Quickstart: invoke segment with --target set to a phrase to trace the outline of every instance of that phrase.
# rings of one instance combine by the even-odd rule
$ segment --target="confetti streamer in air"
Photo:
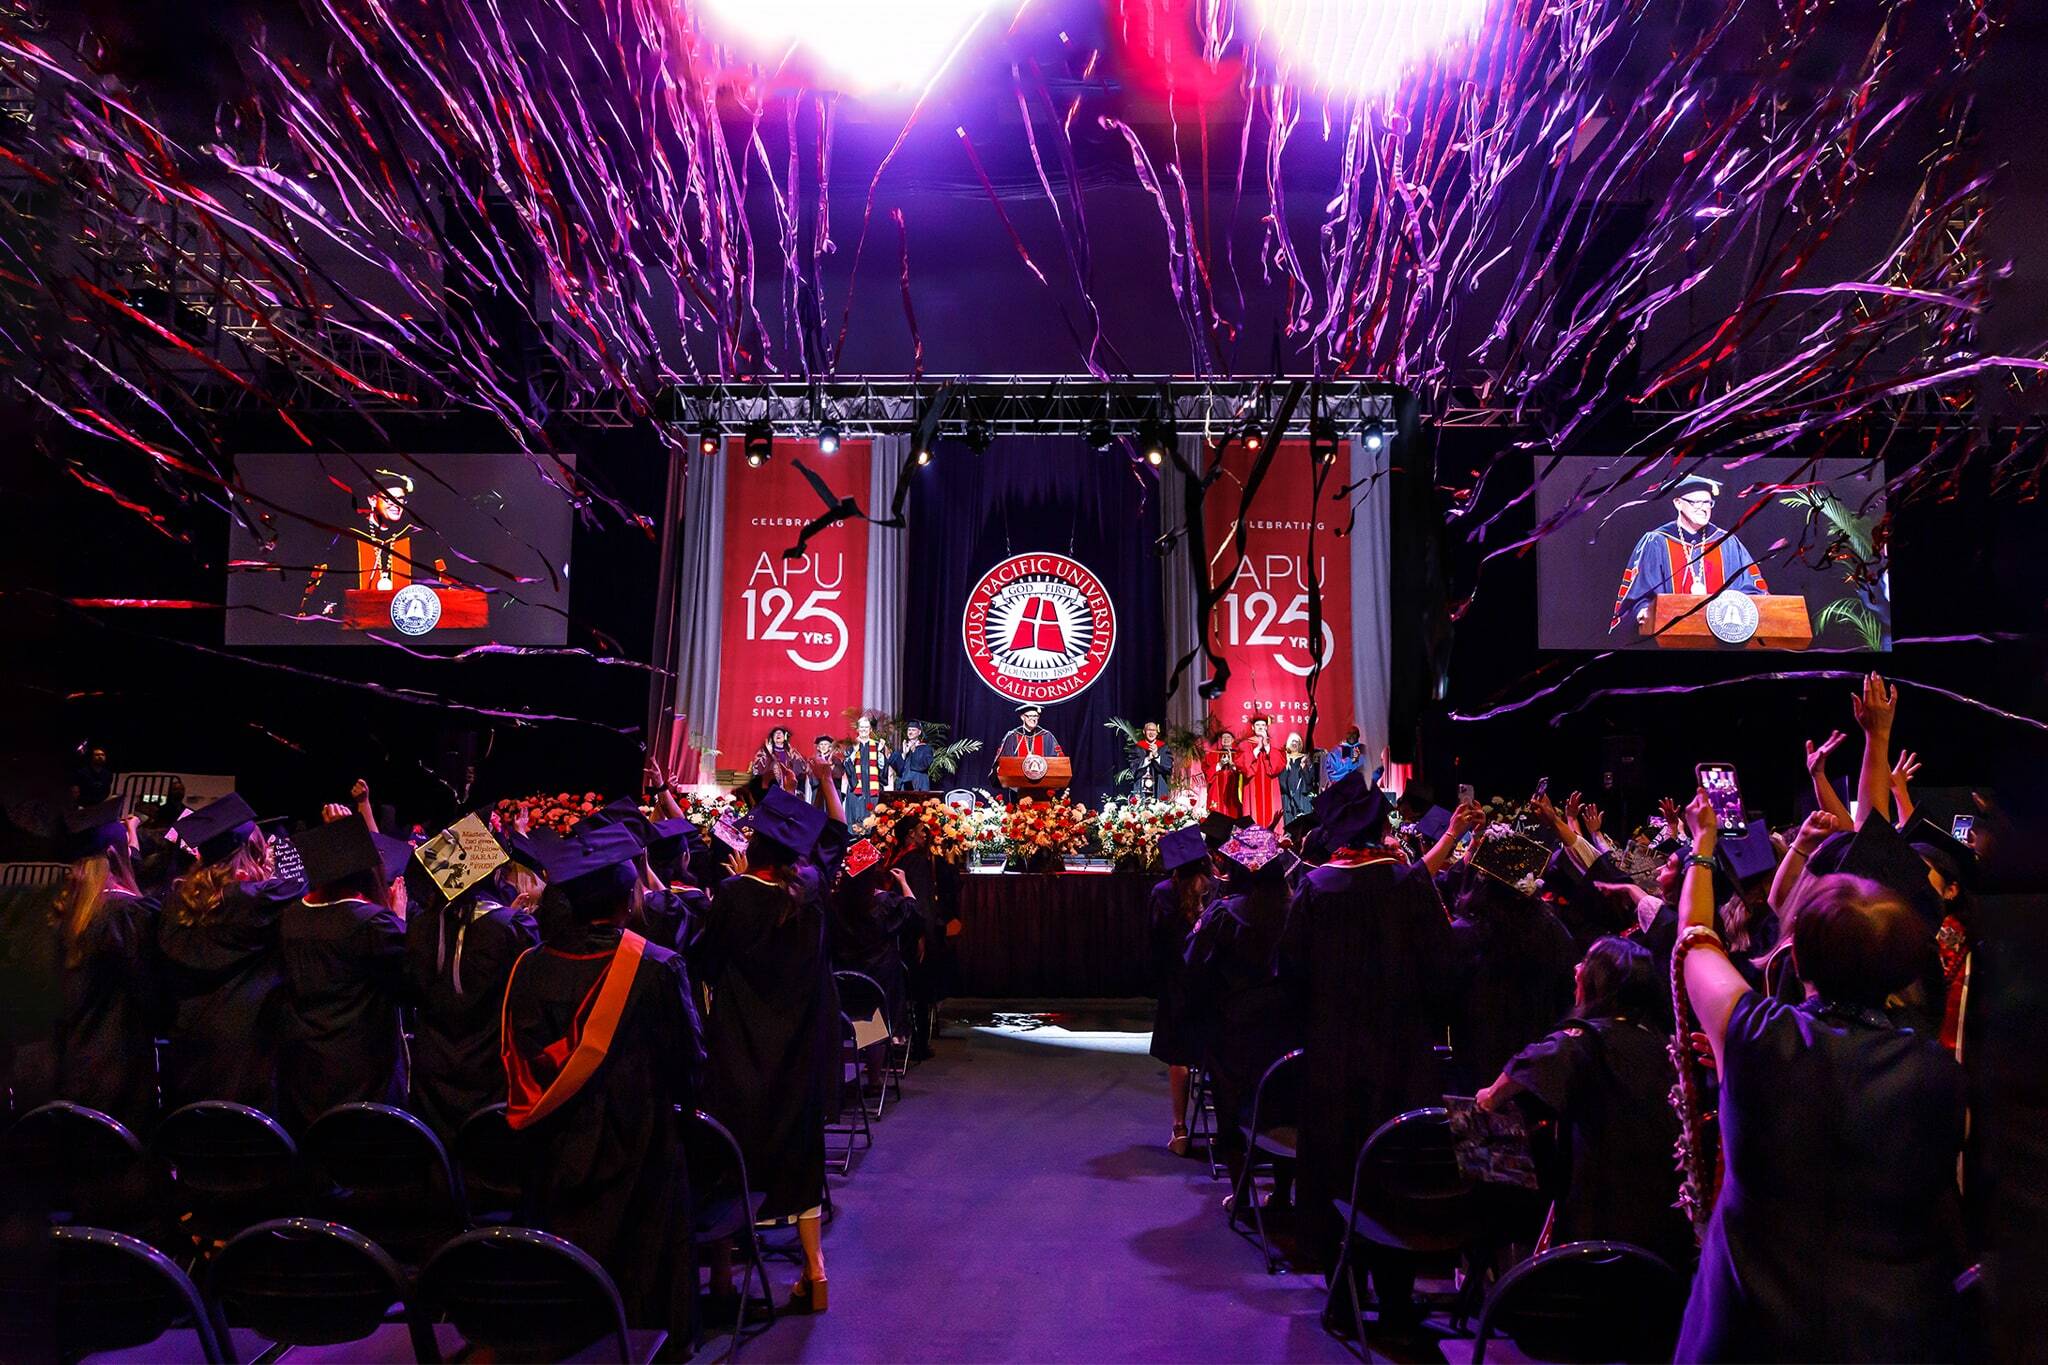
[[[1176,372],[1215,377],[1299,373],[1400,383],[1429,415],[1456,403],[1497,411],[1521,436],[1477,481],[1509,466],[1608,447],[1617,413],[1636,417],[1618,476],[1524,534],[1475,486],[1449,508],[1447,526],[1491,566],[1701,460],[1864,453],[1869,429],[1921,410],[1959,415],[1963,437],[1891,478],[1891,500],[1952,496],[1963,463],[1988,460],[2000,498],[2039,496],[2043,443],[1996,431],[1986,410],[2032,405],[2044,389],[2041,355],[1989,353],[1976,337],[2004,269],[1981,252],[1996,183],[1972,146],[1969,80],[2009,15],[2011,0],[1902,0],[1856,7],[1650,0],[1104,0],[1100,38],[1062,29],[1050,6],[983,7],[932,41],[901,102],[864,103],[814,68],[725,48],[690,0],[305,0],[287,24],[232,5],[200,16],[229,57],[181,99],[125,77],[88,18],[9,4],[0,19],[0,212],[0,383],[66,474],[163,538],[191,543],[199,517],[223,511],[257,531],[305,511],[264,504],[237,480],[223,415],[262,416],[286,446],[330,451],[345,428],[397,451],[396,424],[454,413],[501,429],[586,522],[649,536],[652,524],[568,460],[577,421],[613,411],[686,442],[653,414],[667,383],[837,373],[855,309],[902,309],[912,374],[954,368],[918,315],[901,177],[927,114],[961,131],[935,140],[988,209],[977,221],[1066,322],[1076,372],[1120,378],[1128,354],[1158,355],[1172,324],[1105,306],[1097,245],[1105,229],[1144,246],[1178,324]],[[1832,250],[1882,168],[1918,176],[1913,202],[1881,250],[1847,263]],[[994,81],[1005,118],[972,118],[957,106]],[[877,208],[896,226],[896,253],[863,254]],[[1089,191],[1116,184],[1130,220],[1109,224]],[[873,156],[849,161],[846,128],[880,125]],[[877,0],[856,7],[876,32],[897,10]],[[1453,591],[1455,613],[1478,593],[1485,570]]]

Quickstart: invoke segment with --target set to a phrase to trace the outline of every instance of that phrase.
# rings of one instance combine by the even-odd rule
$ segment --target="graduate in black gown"
[[[1278,776],[1281,804],[1281,823],[1286,826],[1312,814],[1319,776],[1319,766],[1305,749],[1303,739],[1297,734],[1290,734],[1285,742],[1284,757]]]
[[[901,943],[906,926],[921,923],[919,906],[903,867],[885,861],[871,843],[864,840],[850,849],[842,872],[827,895],[829,953],[834,969],[859,973],[872,979],[882,992],[884,1016],[893,1034],[908,1027],[907,973]]]
[[[708,1061],[706,1108],[734,1133],[745,1156],[750,1181],[766,1197],[759,1217],[796,1220],[806,1265],[790,1301],[796,1311],[822,1311],[828,1302],[820,1223],[825,1179],[824,1129],[840,1085],[841,1014],[827,947],[823,895],[848,844],[843,805],[829,788],[824,811],[778,789],[770,789],[744,821],[749,845],[729,861],[733,875],[716,891],[701,950],[712,1004],[706,1031]]]
[[[1676,1206],[1679,1180],[1671,1159],[1680,1129],[1668,1097],[1675,1079],[1668,1053],[1669,1035],[1653,1025],[1655,999],[1669,990],[1647,948],[1616,936],[1597,940],[1576,970],[1574,1013],[1558,1029],[1517,1053],[1477,1099],[1481,1108],[1494,1111],[1514,1103],[1557,1124],[1559,1167],[1551,1245],[1584,1240],[1621,1240],[1655,1252],[1682,1275],[1689,1275],[1696,1251],[1692,1227]]]
[[[596,1257],[618,1285],[630,1326],[683,1330],[695,1287],[688,1242],[690,1200],[681,1142],[682,1115],[702,1106],[703,1035],[684,959],[627,928],[642,889],[635,863],[643,847],[628,827],[613,825],[580,829],[567,839],[542,841],[535,847],[550,880],[543,899],[544,940],[518,957],[503,997],[503,1056],[508,1122],[521,1136],[534,1223]]]
[[[144,1135],[154,1120],[156,1099],[155,1049],[158,972],[155,966],[156,903],[140,893],[132,866],[131,825],[120,818],[121,797],[67,815],[68,840],[74,859],[55,906],[63,975],[63,1017],[57,1033],[56,1097],[106,1113]]]
[[[269,842],[246,803],[231,793],[187,814],[173,829],[181,844],[197,853],[198,864],[176,879],[158,922],[158,943],[170,1020],[163,1078],[166,1111],[202,1100],[225,1100],[276,1113],[277,1054],[285,1007],[284,977],[277,950],[282,914],[306,889],[300,877],[275,877]]]
[[[1160,839],[1160,857],[1170,877],[1155,884],[1148,898],[1148,916],[1156,1007],[1149,1054],[1168,1065],[1172,1123],[1169,1148],[1175,1155],[1185,1155],[1189,1144],[1187,1120],[1191,1069],[1202,1064],[1204,1046],[1200,1019],[1191,1012],[1186,996],[1187,954],[1190,935],[1218,889],[1209,850],[1198,825],[1169,832]]]
[[[1274,1061],[1303,1042],[1303,1005],[1297,984],[1280,971],[1279,952],[1289,913],[1289,875],[1296,863],[1269,831],[1247,828],[1222,845],[1216,856],[1228,870],[1228,882],[1203,912],[1186,945],[1186,1010],[1200,1025],[1206,1063],[1214,1085],[1218,1149],[1237,1184],[1246,1157],[1240,1126],[1247,1121],[1258,1082]]]
[[[409,848],[396,839],[381,841],[357,813],[304,832],[295,838],[309,888],[302,900],[284,909],[279,935],[279,955],[287,985],[283,1041],[279,1055],[280,1118],[292,1132],[300,1132],[319,1115],[340,1104],[362,1101],[402,1106],[408,1093],[407,1061],[400,1012],[414,992],[406,970],[406,938],[403,918],[386,904],[391,883],[402,875]]]
[[[917,915],[903,924],[899,945],[905,966],[910,1026],[910,1059],[919,1062],[935,1055],[931,1046],[939,1003],[955,990],[958,974],[955,944],[961,925],[957,912],[958,869],[936,858],[930,850],[928,832],[915,814],[902,816],[896,823],[893,865],[904,873],[917,907]]]
[[[517,958],[540,940],[533,915],[514,907],[495,877],[487,874],[457,890],[452,899],[415,863],[407,872],[406,958],[418,1008],[411,1052],[412,1110],[449,1144],[465,1120],[485,1106],[506,1101],[506,1079],[501,1052],[501,1020],[506,986]]]
[[[1462,989],[1451,1030],[1455,1061],[1462,1077],[1460,1093],[1495,1077],[1509,1058],[1552,1029],[1572,1009],[1574,972],[1580,956],[1567,929],[1544,902],[1476,868],[1453,903],[1453,936],[1457,946]]]
[[[1405,1111],[1440,1104],[1446,1086],[1437,1054],[1455,999],[1456,960],[1451,925],[1434,883],[1460,837],[1483,819],[1476,804],[1461,805],[1445,833],[1419,863],[1405,864],[1387,845],[1392,803],[1361,774],[1354,772],[1323,792],[1317,803],[1318,824],[1331,861],[1301,877],[1291,907],[1281,962],[1306,1001],[1305,1110],[1300,1137],[1300,1204],[1309,1252],[1333,1264],[1339,1228],[1331,1201],[1348,1195],[1357,1153],[1376,1126]],[[1383,1324],[1412,1318],[1412,1270],[1384,1258],[1372,1265]]]
[[[1791,1005],[1752,989],[1713,935],[1712,855],[1719,831],[1704,789],[1687,812],[1696,841],[1680,897],[1681,934],[1699,937],[1683,961],[1684,990],[1715,1055],[1724,1175],[1701,1252],[1676,1356],[1681,1361],[1956,1359],[1955,1279],[1965,1266],[1956,1175],[1965,1115],[1965,1076],[1933,1032],[1900,1025],[1884,1013],[1885,1000],[1916,977],[1927,931],[1919,913],[1900,893],[1858,876],[1831,874],[1806,877],[1791,904],[1792,955],[1806,998]]]

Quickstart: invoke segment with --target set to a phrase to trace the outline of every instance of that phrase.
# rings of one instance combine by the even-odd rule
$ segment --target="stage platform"
[[[1157,876],[1099,871],[1070,871],[1052,874],[976,874],[961,878],[960,905],[962,932],[956,942],[960,975],[957,996],[996,1000],[1063,1000],[1143,997],[1153,993],[1146,901]]]

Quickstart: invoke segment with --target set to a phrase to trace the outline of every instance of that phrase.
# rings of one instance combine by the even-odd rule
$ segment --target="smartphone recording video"
[[[1705,791],[1716,816],[1719,830],[1725,834],[1740,835],[1746,833],[1746,816],[1734,766],[1726,763],[1702,763],[1695,769],[1699,784]]]

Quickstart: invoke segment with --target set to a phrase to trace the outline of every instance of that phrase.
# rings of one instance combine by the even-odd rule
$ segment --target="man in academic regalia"
[[[1330,1200],[1347,1196],[1358,1152],[1376,1126],[1407,1110],[1441,1104],[1445,1086],[1436,1052],[1455,996],[1452,928],[1433,881],[1460,837],[1481,819],[1476,806],[1462,807],[1449,829],[1421,862],[1407,865],[1386,845],[1392,802],[1355,772],[1319,796],[1316,807],[1322,841],[1332,857],[1299,880],[1282,943],[1282,970],[1306,996],[1305,1113],[1300,1138],[1300,1209],[1307,1246],[1332,1265],[1339,1231]],[[1381,1259],[1371,1263],[1381,1322],[1393,1327],[1415,1321],[1412,1266]]]
[[[1236,818],[1245,814],[1244,805],[1245,772],[1239,761],[1235,735],[1225,729],[1201,761],[1207,781],[1207,802],[1210,813]]]
[[[1324,753],[1322,780],[1325,787],[1334,785],[1350,773],[1361,770],[1364,760],[1364,749],[1359,728],[1353,724],[1346,730],[1344,739]]]
[[[925,741],[922,724],[915,720],[906,722],[904,737],[899,751],[890,755],[888,762],[889,769],[895,776],[897,789],[907,791],[931,791],[931,768],[934,756],[934,747]]]
[[[850,829],[858,829],[865,820],[872,807],[883,796],[889,765],[889,755],[884,744],[874,735],[872,720],[864,715],[856,720],[856,734],[850,744],[842,765],[845,783],[845,818]]]
[[[1143,724],[1140,739],[1130,746],[1127,756],[1127,768],[1130,773],[1131,793],[1141,800],[1166,800],[1169,790],[1173,758],[1162,740],[1159,722],[1148,721]]]
[[[1016,709],[1019,724],[1006,733],[998,745],[990,771],[990,782],[995,784],[1001,759],[1007,757],[1065,757],[1064,752],[1055,736],[1040,725],[1041,707],[1032,703],[1022,703]]]
[[[1663,594],[1713,595],[1728,587],[1750,596],[1769,593],[1760,568],[1737,535],[1712,525],[1712,513],[1722,484],[1698,475],[1687,475],[1670,489],[1676,518],[1644,534],[1636,544],[1622,577],[1609,630],[1617,629],[1626,617],[1639,625],[1647,620],[1653,597]]]
[[[326,1110],[351,1101],[401,1105],[408,1091],[407,1063],[399,1009],[412,998],[402,918],[383,903],[410,850],[398,839],[382,845],[358,813],[294,836],[309,890],[301,901],[285,908],[279,928],[279,957],[286,983],[286,1011],[278,1069],[281,1117],[290,1131],[300,1132]]]
[[[829,735],[818,735],[814,741],[814,751],[810,762],[802,766],[796,794],[808,804],[821,808],[825,805],[824,792],[828,787],[836,791],[843,790],[845,777],[844,765],[838,754],[835,740]]]
[[[599,1260],[618,1284],[630,1325],[684,1330],[694,1286],[688,1274],[689,1201],[679,1113],[697,1108],[705,1046],[684,960],[626,928],[642,892],[635,863],[643,846],[629,826],[613,824],[579,829],[566,839],[530,841],[548,878],[547,936],[516,962],[503,1001],[503,1054],[508,1090],[508,1123],[524,1137],[528,1195],[539,1227],[567,1239]]]

